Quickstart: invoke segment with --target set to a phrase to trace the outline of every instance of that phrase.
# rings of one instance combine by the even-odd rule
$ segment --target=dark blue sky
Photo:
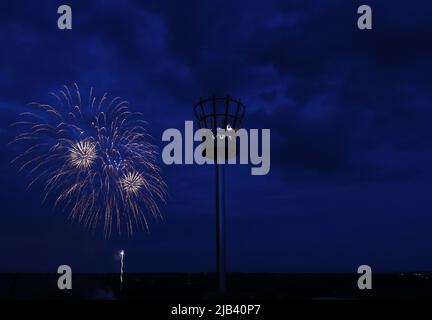
[[[102,232],[93,234],[67,222],[65,214],[40,203],[40,189],[26,191],[28,180],[9,164],[14,150],[5,145],[14,137],[9,126],[30,101],[47,101],[49,92],[77,82],[82,90],[93,86],[98,93],[108,91],[129,100],[132,109],[143,112],[158,145],[164,128],[183,126],[183,120],[193,120],[192,106],[201,96],[230,94],[242,98],[247,107],[245,123],[248,128],[270,128],[272,136],[271,171],[267,176],[251,176],[249,166],[227,167],[227,262],[229,271],[321,272],[326,271],[355,271],[360,264],[368,264],[376,271],[432,270],[432,112],[430,104],[432,97],[432,4],[428,1],[302,1],[298,0],[264,1],[39,1],[1,1],[0,8],[0,177],[0,271],[55,271],[59,264],[70,264],[74,271],[102,272],[117,271],[116,250],[126,249],[127,271],[211,271],[214,266],[214,169],[210,166],[162,166],[169,190],[168,204],[162,209],[165,221],[151,224],[151,234],[137,234],[130,240],[116,237],[104,241]],[[368,3],[373,9],[373,31],[359,31],[356,26],[357,6]],[[73,31],[57,30],[57,6],[68,3],[73,9]]]

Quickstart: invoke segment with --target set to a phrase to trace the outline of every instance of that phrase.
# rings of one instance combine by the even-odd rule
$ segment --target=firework
[[[120,253],[121,262],[120,275],[120,288],[122,287],[123,281],[123,275],[124,261],[124,257],[125,253],[124,250],[121,250]]]
[[[158,204],[165,199],[165,186],[157,162],[158,153],[154,145],[149,142],[150,136],[145,129],[146,124],[141,113],[130,111],[128,103],[119,97],[108,99],[107,92],[98,99],[91,88],[88,99],[83,99],[76,83],[72,89],[66,86],[57,93],[51,93],[56,103],[52,104],[30,103],[31,111],[22,113],[22,120],[13,124],[21,130],[12,143],[23,143],[23,152],[11,161],[19,165],[19,171],[26,171],[30,177],[29,187],[38,182],[44,183],[43,201],[53,196],[55,206],[60,205],[69,213],[69,219],[78,221],[87,227],[92,228],[102,225],[106,236],[110,236],[114,225],[120,234],[124,228],[130,236],[136,227],[140,226],[148,229],[148,220],[150,216],[161,218]]]
[[[97,157],[96,146],[92,141],[88,140],[78,141],[73,145],[71,146],[68,160],[72,166],[74,166],[77,168],[88,169],[93,164]]]

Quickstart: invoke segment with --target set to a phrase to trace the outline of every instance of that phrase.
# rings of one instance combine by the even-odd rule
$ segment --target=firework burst
[[[99,225],[103,225],[105,235],[110,237],[114,225],[120,234],[124,227],[130,236],[135,228],[140,226],[148,229],[148,217],[162,218],[157,204],[165,199],[165,185],[156,162],[158,154],[154,145],[149,142],[150,137],[145,130],[146,123],[141,113],[131,112],[127,102],[118,97],[108,100],[106,92],[99,100],[90,88],[89,99],[83,100],[77,84],[71,89],[66,86],[57,93],[50,93],[55,99],[55,104],[30,103],[32,111],[21,113],[22,120],[13,124],[22,130],[11,143],[19,143],[24,145],[23,152],[11,161],[19,165],[19,171],[25,170],[31,178],[29,187],[39,181],[44,183],[43,201],[53,194],[55,206],[60,205],[68,212],[70,220],[76,220],[90,228],[95,228]]]
[[[69,156],[68,160],[72,166],[77,167],[75,168],[89,169],[97,158],[96,145],[92,141],[88,140],[81,140],[73,144],[70,148]]]
[[[136,172],[127,172],[120,180],[120,185],[125,193],[128,195],[138,195],[140,191],[145,185],[145,180],[140,173]]]

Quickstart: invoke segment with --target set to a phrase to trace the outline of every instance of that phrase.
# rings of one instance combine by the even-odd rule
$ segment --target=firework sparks
[[[109,100],[106,93],[98,99],[91,88],[88,99],[83,99],[77,85],[72,89],[66,86],[57,93],[51,93],[55,100],[55,104],[30,103],[32,111],[21,113],[22,120],[12,125],[19,127],[21,131],[11,143],[21,143],[25,149],[11,162],[19,164],[19,171],[26,171],[31,178],[29,187],[38,182],[45,183],[43,201],[53,195],[55,205],[62,205],[63,209],[68,212],[71,220],[76,220],[91,229],[103,224],[105,236],[110,236],[113,226],[117,227],[119,234],[124,227],[130,236],[138,225],[148,229],[148,217],[161,218],[158,203],[164,201],[166,187],[156,163],[158,154],[154,145],[149,142],[150,137],[145,128],[145,122],[141,113],[130,111],[128,103],[119,97]]]
[[[141,189],[144,187],[145,181],[141,174],[137,172],[129,172],[121,178],[119,183],[125,193],[129,195],[131,194],[136,195],[138,195]]]
[[[83,169],[88,169],[97,158],[96,146],[93,142],[86,140],[83,141],[79,141],[74,144],[70,147],[69,160],[72,166]]]
[[[123,281],[123,277],[124,261],[124,257],[125,253],[124,250],[121,250],[120,253],[121,262],[120,275],[120,288],[122,287]]]

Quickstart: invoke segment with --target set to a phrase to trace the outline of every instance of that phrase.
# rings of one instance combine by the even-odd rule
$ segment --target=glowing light
[[[94,143],[88,140],[79,141],[74,144],[70,147],[69,160],[72,166],[79,168],[86,169],[90,167],[97,158],[96,151],[96,147]]]
[[[120,251],[121,261],[120,278],[120,288],[122,287],[123,281],[123,277],[124,261],[124,250],[122,250]]]
[[[146,182],[140,173],[133,171],[135,172],[128,172],[121,178],[119,182],[123,190],[128,194],[132,194],[136,195],[140,193],[139,192]]]
[[[98,100],[91,89],[87,100],[82,96],[76,83],[73,89],[66,86],[57,93],[51,93],[55,100],[54,105],[38,103],[29,104],[32,110],[21,114],[22,120],[12,125],[21,130],[11,143],[19,143],[24,151],[11,161],[20,165],[19,171],[26,170],[31,179],[29,187],[41,182],[45,184],[43,201],[47,200],[49,195],[53,195],[55,199],[54,206],[61,205],[64,211],[69,212],[69,218],[82,223],[87,229],[102,226],[106,237],[111,235],[114,226],[120,234],[124,228],[130,236],[137,227],[148,228],[148,216],[161,217],[159,203],[164,201],[166,187],[156,163],[157,156],[156,147],[149,142],[149,135],[146,131],[143,114],[131,111],[127,102],[118,97],[109,100],[106,92]]]

